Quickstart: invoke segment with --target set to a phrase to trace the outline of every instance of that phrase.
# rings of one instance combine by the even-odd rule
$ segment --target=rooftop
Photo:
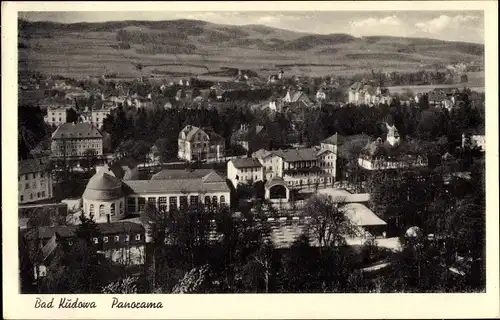
[[[154,180],[134,180],[124,181],[124,183],[129,192],[137,194],[152,193],[163,193],[161,194],[169,193],[173,194],[186,193],[231,192],[226,182],[221,177],[220,181],[213,181],[215,172],[209,175],[212,181],[207,181],[202,178],[182,179]]]
[[[97,225],[98,232],[103,235],[109,234],[126,233],[132,232],[141,233],[145,232],[144,228],[141,224],[124,221],[122,222],[117,222],[98,224]],[[66,226],[46,227],[38,227],[38,237],[41,239],[48,239],[52,238],[54,234],[56,234],[63,238],[75,237],[78,226],[74,225],[70,225]],[[36,231],[31,229],[26,235],[28,240],[35,239],[36,235]]]
[[[261,163],[257,159],[253,158],[238,158],[230,160],[236,168],[241,168],[258,167],[256,168],[262,167]]]
[[[102,138],[102,134],[96,127],[89,123],[65,123],[60,125],[55,131],[52,135],[52,139],[77,138]]]
[[[152,176],[151,180],[158,180],[181,179],[199,179],[204,177],[214,171],[211,169],[197,169],[193,170],[183,169],[165,169],[157,173]]]
[[[19,175],[24,174],[46,171],[50,168],[50,161],[48,157],[44,157],[42,158],[30,159],[22,160],[18,162],[18,173]]]
[[[344,143],[345,139],[345,138],[337,133],[335,133],[335,134],[329,137],[322,141],[322,143],[328,144],[339,145]]]
[[[344,206],[346,216],[357,226],[367,226],[386,225],[386,223],[381,219],[367,207],[365,205],[358,203],[349,203]]]

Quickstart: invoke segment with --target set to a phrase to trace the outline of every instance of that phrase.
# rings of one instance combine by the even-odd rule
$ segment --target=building
[[[191,125],[188,125],[183,128],[179,134],[178,141],[178,158],[188,161],[219,161],[224,159],[225,155],[225,143],[224,138],[219,135],[210,127],[199,128]]]
[[[126,266],[141,265],[145,264],[145,254],[146,232],[144,227],[140,224],[126,221],[112,223],[98,224],[97,229],[99,236],[90,239],[102,255],[114,262]],[[67,252],[79,240],[76,233],[78,226],[74,225],[66,225],[68,226],[44,227],[39,227],[38,230],[31,230],[26,233],[25,237],[30,247],[41,246],[40,255],[36,262],[37,268],[46,272],[37,272],[37,276],[46,276],[50,271],[49,262],[54,255],[56,250],[61,249]]]
[[[367,170],[379,170],[396,169],[412,167],[425,167],[429,164],[427,158],[425,155],[408,152],[404,148],[399,145],[392,145],[387,139],[384,143],[381,138],[379,138],[373,142],[369,142],[361,152],[358,161],[359,166]]]
[[[83,158],[85,155],[85,151],[89,149],[94,150],[96,156],[103,156],[103,136],[99,130],[96,127],[89,123],[64,123],[57,128],[53,133],[51,139],[51,150],[53,158]]]
[[[285,95],[281,100],[281,103],[283,107],[304,107],[308,108],[314,106],[313,102],[310,99],[302,90],[291,90],[289,89]]]
[[[264,169],[260,161],[254,158],[238,158],[230,160],[227,164],[227,172],[228,178],[236,189],[239,183],[254,183],[258,181],[264,181]]]
[[[345,139],[345,138],[337,133],[335,133],[335,134],[329,137],[322,141],[321,140],[320,147],[323,149],[327,149],[331,151],[335,154],[338,154],[338,146],[342,145],[344,143]]]
[[[44,158],[28,159],[19,161],[18,166],[18,200],[19,204],[23,204],[38,201],[50,199],[53,195],[53,183],[51,171],[50,159],[46,157]]]
[[[132,172],[117,175],[114,170],[102,168],[90,179],[83,196],[84,211],[86,215],[93,214],[97,223],[104,223],[118,221],[131,214],[139,214],[143,212],[147,203],[153,204],[160,210],[168,211],[186,208],[190,205],[230,205],[230,190],[225,179],[212,170],[197,170],[193,171],[179,170],[164,170],[158,173],[149,180],[139,180]]]
[[[295,188],[312,187],[325,187],[334,183],[336,174],[336,161],[337,157],[336,153],[329,148],[323,148],[319,146],[308,148],[293,149],[266,151],[268,150],[260,150],[252,154],[252,157],[258,159],[264,168],[264,173],[266,180],[270,180],[275,177],[283,178],[287,186]]]
[[[252,152],[256,151],[260,149],[265,149],[269,148],[270,140],[264,127],[259,125],[253,124],[242,124],[239,129],[234,132],[231,137],[231,143],[234,147],[236,145],[241,147],[247,152]]]
[[[95,109],[90,111],[90,123],[96,127],[97,128],[102,128],[104,121],[107,117],[107,116],[111,114],[114,108],[115,107],[108,106],[104,106],[100,109]]]
[[[371,85],[358,82],[354,82],[349,89],[348,94],[348,103],[356,105],[366,104],[367,105],[390,104],[392,99],[387,88],[383,88],[379,85],[375,88]]]

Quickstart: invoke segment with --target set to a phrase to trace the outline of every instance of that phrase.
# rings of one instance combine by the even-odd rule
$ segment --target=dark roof
[[[18,173],[19,175],[24,174],[37,172],[46,171],[49,169],[50,160],[47,156],[42,158],[32,159],[28,159],[19,161],[18,166]]]
[[[179,169],[165,169],[157,173],[152,176],[151,180],[158,180],[181,179],[199,179],[208,175],[214,170],[210,169],[197,169],[193,170]]]
[[[285,187],[286,189],[286,184],[282,177],[273,177],[272,179],[268,180],[265,184],[265,188],[270,188],[277,185],[281,185]]]
[[[293,149],[281,150],[273,151],[273,154],[277,156],[282,157],[285,161],[289,162],[302,161],[310,161],[317,160],[317,156],[320,149],[319,149],[315,147],[311,147],[313,148]]]
[[[89,123],[85,123],[65,123],[59,126],[56,130],[52,135],[52,139],[75,138],[102,138],[102,134],[96,127]]]
[[[97,224],[97,228],[99,233],[103,235],[110,234],[133,232],[140,233],[145,232],[145,228],[141,224],[125,221],[121,222],[120,221],[116,222]],[[68,226],[44,227],[38,227],[38,237],[41,239],[51,239],[56,232],[59,237],[64,238],[75,237],[78,226],[76,225],[66,225]],[[34,230],[30,230],[26,235],[27,239],[30,240],[37,238],[37,232]]]
[[[337,133],[335,133],[335,134],[329,137],[322,141],[322,143],[328,144],[339,145],[343,144],[345,140],[345,138]]]
[[[239,168],[258,167],[262,167],[261,163],[257,159],[253,158],[238,158],[230,160],[233,163],[234,167]]]
[[[179,179],[157,180],[134,180],[124,181],[126,188],[129,193],[141,194],[146,193],[159,193],[163,194],[168,193],[177,194],[187,192],[203,193],[206,192],[231,192],[226,182],[221,178],[222,181],[218,181],[214,182],[210,181],[204,181],[202,177],[195,179]],[[210,175],[210,180],[214,179],[213,172]]]

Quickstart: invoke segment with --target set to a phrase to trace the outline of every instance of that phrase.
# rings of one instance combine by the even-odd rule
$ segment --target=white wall
[[[125,199],[126,198],[122,197],[115,200],[105,201],[83,199],[84,210],[85,216],[90,217],[91,207],[93,204],[93,211],[94,219],[96,223],[108,223],[107,216],[109,213],[110,222],[118,221],[124,218],[126,214],[126,206]],[[111,204],[115,204],[115,214],[111,216]],[[103,205],[104,210],[102,214],[100,214],[100,206]],[[120,204],[122,205],[123,211],[121,212],[120,208]]]
[[[52,177],[50,172],[46,171],[44,172],[37,172],[20,175],[18,177],[18,199],[20,204],[28,203],[52,198],[53,182]]]

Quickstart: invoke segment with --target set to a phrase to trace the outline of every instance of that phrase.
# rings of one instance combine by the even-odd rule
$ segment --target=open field
[[[156,70],[175,80],[177,73],[196,75],[219,71],[224,67],[253,70],[265,78],[282,67],[287,74],[323,76],[335,74],[346,76],[375,69],[386,71],[414,71],[423,65],[439,64],[444,65],[455,62],[483,61],[484,46],[476,44],[423,39],[380,37],[367,37],[359,38],[343,34],[319,35],[306,34],[260,26],[227,26],[192,20],[177,20],[173,21],[132,21],[80,24],[65,24],[19,21],[19,70],[27,69],[77,78],[113,73],[125,78],[131,77],[148,76]],[[116,49],[121,42],[129,44],[130,49]],[[135,68],[136,64],[148,65],[141,70]],[[180,66],[164,64],[185,64]]]

